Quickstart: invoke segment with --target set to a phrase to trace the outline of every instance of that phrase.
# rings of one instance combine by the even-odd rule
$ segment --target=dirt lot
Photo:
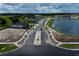
[[[55,39],[61,42],[79,42],[79,35],[67,35],[63,34],[65,35],[60,35],[55,32],[52,32],[53,36],[54,34]]]
[[[24,29],[20,29],[10,28],[6,28],[8,29],[1,30],[0,33],[0,42],[13,42],[17,41],[22,37],[26,30]]]

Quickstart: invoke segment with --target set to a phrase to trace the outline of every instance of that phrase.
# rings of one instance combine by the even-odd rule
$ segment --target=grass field
[[[62,44],[64,45],[60,45],[60,47],[66,48],[75,49],[79,49],[79,44]]]
[[[8,27],[4,25],[0,25],[0,30],[7,28]]]
[[[47,24],[51,29],[52,27],[52,25],[54,20],[52,19],[50,19]]]
[[[18,47],[12,44],[0,44],[0,53],[8,52],[16,48]]]
[[[0,18],[1,18],[6,22],[2,24],[1,22],[0,26],[0,30],[1,30],[8,27],[13,24],[14,24],[14,22],[19,22],[24,23],[28,24],[26,23],[33,25],[37,23],[34,21],[33,22],[33,18],[25,18],[25,16],[21,16],[17,17],[17,16],[13,18],[13,16],[0,16]],[[15,21],[12,21],[13,20]],[[17,20],[18,20],[19,21],[17,21]]]

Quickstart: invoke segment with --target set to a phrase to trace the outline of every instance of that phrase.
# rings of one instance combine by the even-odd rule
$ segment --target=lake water
[[[79,34],[79,20],[71,20],[73,19],[69,20],[67,19],[63,20],[59,19],[61,20],[54,20],[54,23],[53,24],[55,29],[66,34]]]

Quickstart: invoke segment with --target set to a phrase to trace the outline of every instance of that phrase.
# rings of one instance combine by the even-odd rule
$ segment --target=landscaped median
[[[41,31],[39,31],[41,30],[37,31],[35,36],[34,43],[35,46],[40,46],[41,44]]]
[[[12,44],[0,44],[0,53],[3,53],[11,51],[17,48],[17,46]]]

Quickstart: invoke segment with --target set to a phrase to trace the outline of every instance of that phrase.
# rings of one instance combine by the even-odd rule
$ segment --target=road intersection
[[[22,55],[20,56],[33,55],[31,56],[35,55],[38,56],[43,55],[47,56],[45,55],[51,55],[49,56],[56,55],[74,55],[75,52],[73,52],[69,50],[67,50],[61,49],[55,46],[50,44],[49,41],[50,43],[50,39],[47,31],[45,30],[44,25],[45,23],[46,25],[47,20],[43,19],[44,20],[40,21],[38,26],[29,33],[28,32],[28,36],[25,38],[23,46],[17,49],[16,50],[9,53],[3,54],[1,55],[7,55],[11,56],[9,55],[13,56],[11,55],[15,56],[19,56]],[[34,43],[36,32],[40,30],[41,32],[41,43],[39,47],[35,46]],[[48,42],[47,43],[47,41],[48,41]]]

